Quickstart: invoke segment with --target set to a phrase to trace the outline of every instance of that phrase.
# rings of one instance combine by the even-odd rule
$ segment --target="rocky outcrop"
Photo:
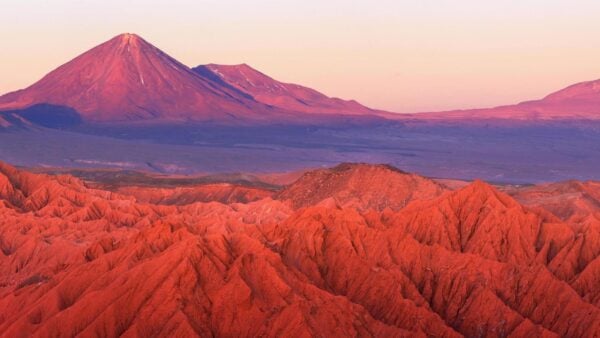
[[[279,199],[290,201],[295,208],[299,208],[317,204],[328,199],[333,203],[341,207],[356,208],[360,210],[374,209],[380,211],[387,208],[398,210],[404,207],[413,200],[431,199],[447,191],[442,185],[418,175],[406,173],[387,165],[377,165],[344,163],[330,169],[315,170],[307,172],[294,183],[290,185],[278,195]]]

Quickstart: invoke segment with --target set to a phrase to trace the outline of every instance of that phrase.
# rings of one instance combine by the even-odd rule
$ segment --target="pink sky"
[[[26,87],[56,67],[88,49],[122,32],[135,32],[189,66],[207,63],[247,63],[279,80],[307,85],[332,96],[355,99],[372,107],[401,112],[426,111],[491,106],[538,98],[572,83],[600,78],[600,1],[583,0],[579,1],[528,0],[520,1],[431,0],[411,1],[388,0],[368,1],[333,0],[325,1],[280,1],[174,0],[170,1],[114,0],[3,0],[0,12],[0,93]]]

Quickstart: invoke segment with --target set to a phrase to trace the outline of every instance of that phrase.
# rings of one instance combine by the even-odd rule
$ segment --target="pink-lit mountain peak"
[[[545,97],[543,101],[551,101],[574,100],[585,100],[600,101],[600,79],[596,80],[582,82],[575,84],[553,93]]]
[[[310,113],[350,114],[357,115],[369,114],[386,115],[386,113],[368,108],[353,100],[346,100],[330,97],[313,89],[296,84],[281,82],[253,68],[246,64],[230,65],[209,64],[199,66],[193,69],[199,74],[205,76],[210,72],[217,76],[223,81],[235,88],[251,96],[257,101],[275,107],[287,110]]]
[[[178,120],[215,120],[226,117],[241,118],[247,117],[256,118],[266,112],[265,106],[257,103],[231,88],[219,85],[197,75],[189,68],[160,50],[137,35],[128,33],[119,35],[82,54],[51,72],[39,81],[28,88],[0,97],[0,109],[18,109],[42,103],[70,107],[79,112],[86,121],[122,121],[156,119]]]
[[[600,120],[600,79],[598,80],[588,81],[577,83],[552,93],[539,100],[526,101],[518,104],[508,105],[491,108],[480,109],[460,110],[445,112],[437,112],[412,116],[423,119],[438,120],[458,120],[471,121],[481,119],[493,119],[526,121],[559,120]]]
[[[258,93],[264,91],[268,91],[274,93],[290,93],[294,89],[304,89],[309,93],[318,98],[324,97],[324,95],[314,90],[297,85],[291,84],[287,84],[280,82],[257,70],[244,63],[243,64],[233,65],[226,65],[210,64],[206,66],[208,68],[225,80],[226,80],[240,89],[250,92]]]
[[[240,123],[305,122],[324,118],[317,115],[337,119],[337,115],[385,115],[386,113],[370,109],[356,102],[332,98],[306,87],[280,82],[246,65],[224,66],[212,64],[191,69],[135,34],[126,33],[117,36],[93,48],[54,70],[30,87],[0,97],[0,111],[23,109],[42,104],[65,107],[80,113],[83,122],[124,122],[144,120],[163,121],[191,121],[236,124]]]

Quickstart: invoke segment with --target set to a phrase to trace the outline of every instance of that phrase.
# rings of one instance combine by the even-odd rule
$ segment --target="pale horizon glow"
[[[399,112],[433,111],[493,106],[540,98],[551,92],[575,83],[600,78],[600,19],[600,1],[526,0],[517,2],[499,1],[454,0],[299,1],[155,0],[4,0],[0,8],[0,38],[2,45],[0,56],[0,94],[23,88],[35,82],[47,73],[85,51],[121,33],[135,33],[190,67],[208,63],[231,64],[245,63],[281,81],[301,84],[318,90],[330,96],[356,100],[370,107]]]

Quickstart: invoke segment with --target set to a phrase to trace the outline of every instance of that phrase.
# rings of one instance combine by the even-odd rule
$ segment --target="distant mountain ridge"
[[[117,122],[154,121],[183,122],[189,121],[233,124],[243,122],[295,122],[306,119],[307,114],[316,115],[374,115],[374,111],[355,102],[329,98],[311,89],[295,85],[282,84],[249,67],[223,66],[210,65],[203,72],[201,67],[191,69],[137,35],[126,33],[115,37],[84,53],[54,70],[37,82],[27,88],[0,96],[0,111],[19,110],[42,104],[68,108],[77,111],[85,122]],[[290,89],[282,101],[258,91],[267,87],[269,81]],[[227,71],[226,69],[236,70],[260,82],[263,87],[249,90],[248,86],[236,81],[236,71]],[[227,74],[231,76],[220,78],[219,74]]]
[[[436,121],[510,120],[527,121],[565,120],[600,120],[600,80],[581,82],[548,95],[542,99],[491,108],[408,114],[396,114],[370,108],[355,101],[329,97],[313,89],[295,84],[281,82],[245,64],[235,65],[208,64],[190,68],[135,34],[126,33],[117,36],[82,54],[54,70],[29,87],[0,96],[0,124],[0,128],[27,124],[27,120],[20,121],[16,115],[7,116],[6,112],[22,111],[37,105],[53,106],[60,111],[71,109],[80,114],[81,120],[87,123],[124,123],[146,121],[177,123],[200,122],[234,125],[303,123],[344,122],[340,116],[364,119],[384,119],[402,121]]]
[[[579,100],[583,100],[594,101],[600,104],[600,79],[597,80],[581,82],[567,87],[563,89],[548,95],[542,100],[547,102],[554,101]]]
[[[212,79],[217,78],[264,104],[288,110],[309,113],[313,112],[324,113],[338,113],[342,112],[354,115],[384,113],[364,106],[353,100],[345,100],[329,97],[313,89],[295,84],[280,82],[246,64],[234,65],[225,65],[210,64],[197,66],[193,70],[202,76]]]
[[[600,120],[600,79],[598,80],[581,82],[557,91],[550,94],[541,99],[522,102],[517,104],[488,108],[460,110],[441,112],[437,112],[414,114],[409,115],[413,118],[428,120],[467,120],[496,119],[530,121],[565,120]]]

